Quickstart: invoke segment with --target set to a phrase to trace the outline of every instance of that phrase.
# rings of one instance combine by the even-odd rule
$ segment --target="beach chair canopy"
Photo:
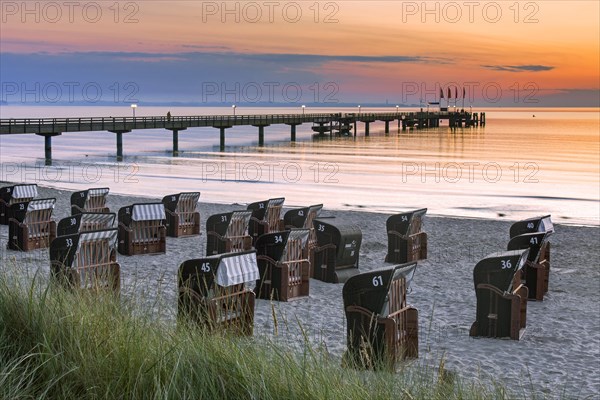
[[[110,229],[85,232],[60,236],[53,241],[50,248],[50,259],[61,263],[68,268],[76,268],[85,266],[78,266],[76,262],[80,250],[85,247],[85,243],[105,241],[109,244],[109,251],[116,250],[118,231],[115,227]],[[110,253],[104,254],[93,254],[98,258],[97,263],[109,262]]]
[[[551,220],[551,215],[535,217],[516,222],[510,228],[510,238],[526,233],[541,232],[553,233],[554,229],[553,224]]]
[[[182,263],[179,268],[179,287],[181,288],[184,282],[188,282],[185,284],[194,292],[203,297],[209,297],[209,292],[213,287],[214,283],[215,271],[217,271],[220,261],[221,255],[214,255],[201,258],[187,260]]]
[[[319,205],[314,205],[297,209],[293,209],[288,211],[284,214],[284,226],[287,227],[292,226],[298,228],[312,228],[311,216],[313,221],[318,216],[323,208],[323,204],[317,204]]]
[[[260,278],[256,260],[256,251],[245,251],[247,252],[229,253],[188,260],[181,264],[179,271],[180,277],[180,287],[182,282],[189,281],[193,290],[206,297],[215,284],[225,287],[246,283],[253,283]]]
[[[225,237],[232,233],[237,228],[234,226],[236,221],[242,221],[238,223],[242,226],[245,226],[245,232],[242,234],[247,234],[248,228],[248,224],[252,215],[252,211],[245,211],[237,211],[212,215],[207,219],[206,226],[207,232],[214,232],[221,236]],[[233,220],[234,224],[232,225]]]
[[[272,232],[259,236],[254,246],[258,255],[264,255],[276,261],[280,261],[285,253],[284,252],[291,231]]]
[[[507,246],[507,250],[512,250],[529,249],[529,254],[527,260],[534,263],[538,261],[540,255],[540,251],[542,247],[548,239],[552,234],[552,232],[536,232],[532,233],[527,233],[515,236],[511,238]]]
[[[18,184],[16,185],[8,186],[0,188],[0,196],[7,204],[12,200],[17,201],[21,199],[32,199],[37,197],[38,193],[37,188],[37,184]]]
[[[162,220],[166,220],[165,209],[163,203],[137,203],[130,206],[123,207],[119,210],[118,217],[119,222],[122,223],[126,226],[130,225],[132,221],[141,221]]]
[[[247,210],[252,210],[252,217],[260,221],[266,220],[267,216],[268,216],[267,211],[272,208],[277,206],[281,207],[286,199],[284,198],[275,198],[267,200],[252,203],[247,206]]]
[[[116,213],[88,213],[83,213],[64,218],[59,221],[57,228],[57,236],[67,235],[79,233],[82,229],[87,230],[94,230],[109,229],[113,227],[116,217]],[[90,226],[95,228],[90,229]]]
[[[82,209],[86,208],[88,200],[95,197],[106,197],[111,189],[108,188],[93,188],[82,191],[74,192],[71,196],[71,206],[77,206]]]
[[[231,213],[230,221],[227,227],[225,234],[226,237],[234,236],[247,235],[248,233],[248,227],[249,223],[252,213],[247,211],[235,211]]]
[[[289,234],[287,242],[283,252],[284,255],[288,254],[288,246],[290,242],[300,241],[302,249],[306,248],[309,239],[310,233],[310,229],[291,229]]]
[[[318,246],[322,246],[332,244],[336,246],[336,265],[346,265],[357,264],[359,255],[359,251],[362,240],[362,232],[358,226],[339,222],[333,219],[315,219],[313,222],[318,242]]]
[[[343,287],[343,300],[345,309],[349,306],[360,306],[378,315],[388,315],[389,291],[392,282],[402,278],[406,279],[406,283],[407,289],[417,267],[417,262],[412,262],[366,272],[350,277]]]
[[[36,199],[24,202],[19,202],[11,205],[11,209],[13,218],[22,223],[26,222],[27,215],[33,211],[48,210],[53,210],[57,199],[53,198],[48,198],[46,199]]]
[[[529,253],[529,249],[524,249],[520,250],[514,250],[490,254],[476,264],[473,271],[475,289],[477,292],[477,285],[482,284],[489,284],[505,292],[512,291],[513,278],[516,272],[521,270],[526,262]]]
[[[182,193],[174,194],[165,196],[162,201],[166,209],[174,213],[180,211],[180,204],[188,204],[193,205],[194,208],[183,210],[187,212],[192,212],[196,210],[200,195],[200,192],[184,192]]]
[[[309,238],[310,230],[306,229],[294,229],[286,231],[276,232],[261,235],[256,242],[255,247],[258,255],[264,255],[276,261],[286,261],[284,258],[288,252],[287,249],[288,245],[291,241],[300,240],[302,248],[305,248]]]
[[[400,233],[399,234],[407,236],[419,232],[421,227],[420,221],[427,211],[427,208],[417,210],[393,215],[388,218],[386,223],[386,227],[388,232],[393,231]]]

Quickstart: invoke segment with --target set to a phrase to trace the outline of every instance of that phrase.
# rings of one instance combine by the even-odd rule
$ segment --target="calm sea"
[[[550,213],[554,221],[560,223],[600,225],[600,113],[598,109],[485,109],[488,124],[484,127],[451,130],[446,126],[427,130],[399,131],[396,123],[392,123],[389,135],[385,135],[383,122],[371,123],[370,136],[364,138],[364,124],[358,123],[358,137],[314,139],[310,124],[298,126],[296,143],[290,143],[290,128],[286,125],[265,127],[265,147],[257,147],[258,129],[253,127],[234,127],[226,131],[226,151],[219,153],[219,131],[212,128],[193,128],[179,133],[179,157],[172,157],[172,132],[163,130],[136,131],[124,135],[124,162],[116,162],[115,135],[107,132],[68,133],[53,139],[53,167],[44,166],[44,141],[36,135],[0,136],[0,180],[37,182],[48,186],[75,189],[108,185],[113,193],[158,197],[179,191],[201,191],[201,202],[242,203],[283,196],[289,206],[323,203],[326,208],[376,211],[388,213],[426,207],[430,214],[456,216],[516,219]],[[45,117],[132,116],[130,107],[34,107],[2,106],[2,118]],[[231,114],[232,108],[172,108],[139,106],[137,116],[165,115],[169,111],[175,116],[209,114]],[[301,113],[299,108],[253,108],[237,107],[236,114],[279,113]],[[358,112],[354,109],[315,109],[306,112]],[[361,112],[395,111],[363,107]]]

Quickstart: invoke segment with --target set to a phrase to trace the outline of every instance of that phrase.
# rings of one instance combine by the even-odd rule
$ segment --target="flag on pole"
[[[455,99],[459,98],[458,97],[458,89],[459,88],[455,87]]]
[[[451,97],[451,89],[449,86],[447,93],[448,98],[447,96],[447,98],[450,99]]]
[[[463,100],[466,96],[466,90],[463,86]]]
[[[440,87],[440,99],[443,99],[444,97],[443,89]]]

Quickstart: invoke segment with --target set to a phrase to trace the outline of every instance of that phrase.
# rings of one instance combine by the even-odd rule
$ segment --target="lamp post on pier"
[[[136,109],[138,106],[138,105],[134,103],[135,104],[131,104],[131,106],[133,114],[133,118],[137,117],[136,116]]]
[[[236,112],[236,105],[234,105],[236,104],[232,105],[233,115],[235,118]]]
[[[305,109],[306,107],[307,106],[303,105],[301,107],[302,109],[302,113],[304,117],[305,114]]]

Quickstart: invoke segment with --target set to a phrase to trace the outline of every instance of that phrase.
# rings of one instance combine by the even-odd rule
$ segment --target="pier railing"
[[[353,136],[357,136],[357,122],[364,122],[364,135],[369,136],[370,124],[377,121],[385,121],[385,134],[390,133],[390,122],[398,119],[398,129],[405,129],[438,127],[441,119],[449,119],[451,128],[466,126],[474,126],[485,125],[485,113],[480,113],[479,119],[476,113],[467,113],[462,110],[449,112],[434,111],[374,113],[321,113],[249,115],[227,115],[173,116],[169,114],[165,116],[58,118],[18,118],[0,119],[0,134],[36,134],[44,137],[44,146],[46,165],[52,165],[52,138],[66,132],[110,131],[116,134],[117,161],[123,160],[123,134],[133,130],[150,129],[164,129],[172,131],[174,156],[179,153],[179,132],[194,127],[210,127],[219,129],[219,145],[221,152],[225,150],[226,129],[242,125],[258,127],[258,146],[264,146],[265,127],[275,124],[285,124],[290,126],[290,141],[296,141],[296,127],[304,123],[318,124],[312,128],[322,136],[326,131],[332,136],[334,131],[347,134],[350,130],[349,124],[354,124]]]
[[[192,127],[229,127],[241,125],[267,126],[273,124],[291,124],[314,123],[321,124],[330,123],[342,119],[352,122],[358,121],[365,122],[372,122],[378,120],[389,121],[397,119],[417,119],[441,117],[448,114],[437,112],[410,112],[364,113],[327,113],[293,114],[241,115],[178,116],[104,117],[64,118],[42,118],[38,119],[26,118],[20,118],[0,119],[0,134],[43,134],[90,131],[130,131],[136,129],[182,129]]]

